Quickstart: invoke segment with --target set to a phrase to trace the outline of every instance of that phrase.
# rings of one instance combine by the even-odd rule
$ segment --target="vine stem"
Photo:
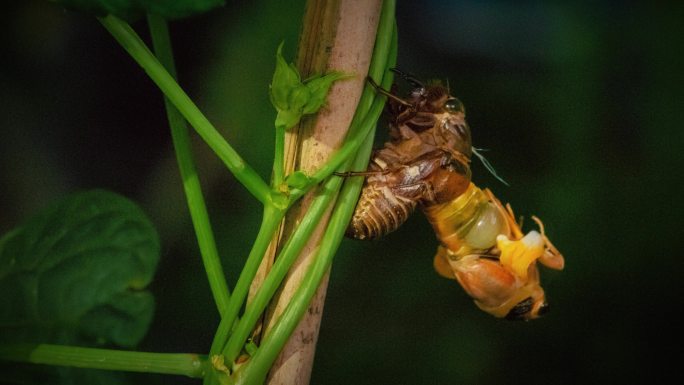
[[[125,351],[44,344],[34,345],[26,344],[18,345],[0,345],[0,359],[9,361],[97,369],[182,375],[194,378],[202,378],[207,368],[208,362],[206,356],[187,353],[157,353]]]
[[[238,314],[248,294],[250,285],[255,276],[264,255],[275,232],[278,228],[285,213],[283,209],[278,209],[269,204],[264,207],[262,223],[256,238],[237,282],[226,311],[223,315],[211,346],[210,353],[212,355],[220,353],[228,339],[231,330],[237,320]]]
[[[362,186],[363,178],[351,178],[346,181],[337,201],[326,232],[317,251],[316,258],[308,270],[300,286],[292,297],[285,310],[264,339],[260,347],[247,363],[237,372],[236,384],[245,385],[262,383],[265,375],[301,320],[328,271],[352,214]],[[391,5],[386,3],[383,12],[390,12],[391,18],[381,21],[374,55],[369,74],[375,78],[396,64],[397,44],[397,33],[393,18],[393,1]],[[373,129],[368,134],[351,166],[352,170],[366,169],[371,152],[374,135]],[[363,98],[358,111],[363,115],[364,109],[368,110],[365,121],[370,118],[377,120],[384,104],[384,96],[377,95],[370,105],[371,98]],[[384,88],[389,88],[393,77],[391,72],[385,74],[381,83]],[[349,170],[348,166],[340,170]],[[385,42],[390,37],[392,42]],[[291,378],[286,383],[293,383]],[[390,27],[390,32],[384,29]]]
[[[325,214],[338,191],[342,185],[343,179],[335,177],[327,180],[316,192],[316,197],[292,235],[282,248],[261,286],[257,289],[256,293],[248,304],[243,316],[236,325],[222,353],[226,362],[234,361],[244,344],[250,332],[255,326],[259,318],[281,283],[283,279],[305,245],[321,218]],[[357,135],[361,134],[365,141],[372,140],[372,133],[376,122],[384,106],[384,97],[378,95],[371,106],[365,104],[359,109],[359,113],[352,124],[352,129]],[[375,91],[368,88],[364,94],[370,100]],[[385,80],[386,88],[391,84],[391,80]],[[358,141],[361,145],[361,139],[353,137],[354,142]],[[357,117],[366,115],[362,120]]]
[[[275,145],[273,167],[273,180],[272,184],[273,188],[277,190],[280,189],[284,179],[284,154],[285,132],[285,127],[277,125],[275,127]]]
[[[235,327],[222,353],[226,362],[234,361],[244,344],[250,332],[254,328],[259,317],[274,294],[315,228],[342,186],[343,178],[330,178],[316,191],[316,195],[306,214],[296,228],[279,253],[272,267],[261,286],[248,304],[243,315]],[[385,99],[382,95],[378,95],[372,87],[368,87],[363,94],[350,128],[348,137],[343,148],[336,152],[332,157],[315,175],[338,169],[342,160],[351,160],[350,156],[362,144],[372,140],[372,133],[384,105]],[[378,81],[387,89],[391,84],[391,73],[386,73],[385,67],[388,53],[381,50],[380,55],[384,55],[385,59],[371,64],[371,74],[375,74],[379,78],[385,73],[384,81]]]
[[[270,301],[290,268],[305,245],[321,218],[325,213],[343,182],[340,178],[331,178],[317,191],[317,195],[309,210],[291,237],[283,247],[271,269],[260,287],[247,306],[243,316],[238,323],[223,350],[224,359],[228,362],[234,361],[237,357],[251,331],[255,326],[261,315]]]
[[[328,96],[326,109],[322,110],[315,119],[306,120],[296,130],[287,132],[285,157],[288,170],[297,169],[321,178],[333,168],[321,170],[344,141],[365,84],[365,75],[368,71],[380,14],[381,1],[342,0],[332,1],[309,0],[299,46],[298,66],[303,78],[315,73],[337,71],[358,75],[350,80],[334,84]],[[264,351],[264,344],[257,351],[257,355],[278,357],[273,363],[266,383],[273,384],[306,384],[309,380],[326,286],[324,282],[310,308],[311,312],[305,316],[287,344],[281,345],[282,351],[273,345]],[[267,337],[300,285],[315,255],[332,211],[328,209],[289,272],[266,314],[263,334]],[[281,242],[287,242],[309,210],[314,199],[314,194],[305,195],[288,213]],[[262,366],[248,377],[259,378],[266,366]]]
[[[165,96],[164,100],[173,143],[191,218],[197,239],[200,252],[213,296],[220,314],[224,314],[228,306],[230,296],[229,291],[217,248],[199,179],[193,158],[189,132],[185,120],[181,114]],[[158,59],[172,77],[176,79],[176,72],[167,22],[161,16],[148,14],[148,23],[155,52]]]
[[[353,212],[361,188],[362,180],[356,183],[356,188],[351,188],[352,184],[345,184],[345,188],[341,193],[328,227],[315,259],[287,307],[274,326],[265,337],[260,347],[245,366],[238,374],[236,380],[236,385],[256,385],[262,383],[266,374],[283,347],[288,341],[309,306],[312,299],[319,288],[324,276],[328,273],[334,255]],[[362,149],[354,162],[347,162],[347,165],[351,164],[361,166],[367,163],[372,146],[372,136],[367,145]],[[294,383],[291,377],[281,380],[285,383]]]
[[[247,189],[253,195],[261,202],[265,204],[269,203],[273,197],[270,188],[252,167],[248,165],[230,145],[202,113],[147,47],[137,34],[127,23],[112,15],[108,15],[98,19],[116,40],[143,69],[161,90],[164,94],[209,146],[219,157],[234,175]]]

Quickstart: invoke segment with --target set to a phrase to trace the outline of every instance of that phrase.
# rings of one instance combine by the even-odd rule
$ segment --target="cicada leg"
[[[362,176],[367,177],[372,176],[387,175],[399,173],[404,172],[419,163],[425,161],[420,158],[418,160],[413,162],[409,164],[401,164],[397,166],[390,168],[384,168],[380,170],[355,171],[339,172],[333,172],[333,175],[341,177],[347,177]],[[444,159],[440,158],[440,166],[448,164],[451,158]],[[428,156],[423,156],[426,158],[431,158]],[[413,183],[409,184],[413,186]]]
[[[341,177],[345,177],[363,176],[365,177],[379,175],[386,175],[392,172],[394,170],[388,169],[384,170],[378,171],[359,171],[337,172],[333,172],[333,175]]]
[[[430,200],[434,200],[434,190],[432,186],[429,182],[423,181],[417,181],[417,182],[395,186],[392,187],[392,191],[397,195],[405,197],[410,199],[414,199],[418,201],[422,199]]]
[[[440,245],[435,256],[433,260],[433,265],[438,274],[445,278],[456,280],[456,276],[454,270],[450,267],[448,256],[447,258],[448,253],[446,248]]]
[[[425,88],[425,85],[414,77],[403,71],[398,69],[399,68],[390,68],[390,70],[398,75],[403,79],[416,88]]]
[[[538,225],[540,229],[542,237],[544,241],[545,245],[545,251],[543,255],[539,259],[542,264],[550,268],[557,270],[562,270],[564,267],[564,258],[558,250],[551,242],[545,234],[544,226],[540,219],[533,215],[532,218]]]
[[[410,103],[391,93],[390,91],[386,90],[376,83],[371,77],[367,77],[368,82],[376,89],[376,91],[401,104],[408,107],[413,108],[414,108],[413,104]]]

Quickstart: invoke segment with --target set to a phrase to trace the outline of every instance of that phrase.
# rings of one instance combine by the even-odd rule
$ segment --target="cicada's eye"
[[[529,318],[531,314],[529,314],[533,307],[533,300],[531,297],[527,297],[527,298],[515,305],[508,313],[505,317],[508,320],[525,320]]]
[[[447,99],[447,100],[444,105],[444,109],[448,112],[455,113],[460,112],[465,113],[465,110],[464,106],[460,100],[452,97],[452,98]]]
[[[542,316],[549,313],[550,309],[550,305],[547,302],[543,301],[538,306],[536,305],[532,312],[538,316]]]

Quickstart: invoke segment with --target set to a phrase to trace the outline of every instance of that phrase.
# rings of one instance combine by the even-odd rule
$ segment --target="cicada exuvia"
[[[446,87],[437,84],[427,87],[409,77],[415,88],[406,100],[402,99],[374,84],[378,90],[388,96],[389,126],[390,140],[372,154],[367,172],[348,173],[348,175],[366,175],[365,183],[348,231],[349,236],[360,239],[371,239],[379,237],[397,229],[415,209],[418,204],[433,204],[446,202],[463,193],[470,183],[470,169],[469,164],[472,150],[470,130],[465,120],[465,111],[461,102],[450,95]]]
[[[348,172],[344,175],[364,175],[366,179],[351,222],[347,231],[348,236],[359,239],[374,239],[397,229],[418,206],[431,222],[440,243],[434,262],[435,269],[443,276],[457,280],[481,309],[495,316],[510,319],[533,319],[547,312],[549,308],[540,284],[536,261],[554,269],[562,269],[564,265],[563,257],[545,235],[541,221],[534,217],[542,232],[532,231],[524,236],[509,205],[504,207],[489,190],[481,190],[471,182],[470,160],[474,150],[463,104],[450,94],[449,89],[440,84],[426,85],[399,71],[395,71],[414,86],[408,97],[402,98],[373,84],[378,91],[388,96],[390,140],[373,153],[367,172]]]

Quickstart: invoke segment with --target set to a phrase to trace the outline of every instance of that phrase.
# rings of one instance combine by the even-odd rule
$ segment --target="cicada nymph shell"
[[[360,198],[347,233],[351,237],[362,239],[377,238],[397,229],[409,216],[419,204],[446,202],[461,194],[469,185],[471,176],[469,165],[472,149],[470,131],[465,119],[465,111],[461,102],[449,94],[447,88],[440,85],[424,86],[420,84],[405,101],[387,91],[378,89],[389,96],[390,140],[372,155],[368,171],[348,174],[367,176]]]

